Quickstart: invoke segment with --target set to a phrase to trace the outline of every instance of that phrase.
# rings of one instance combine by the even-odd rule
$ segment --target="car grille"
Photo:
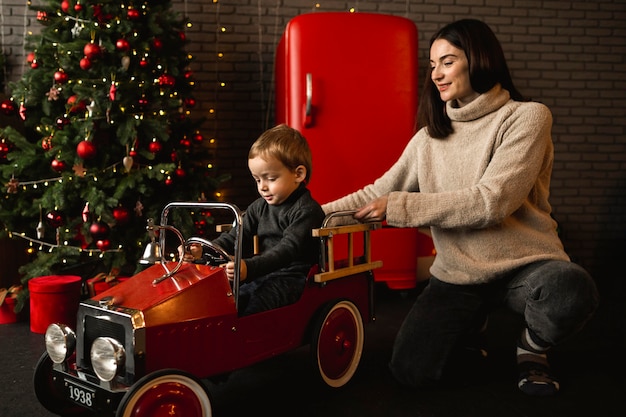
[[[84,349],[83,353],[85,360],[85,364],[89,367],[91,367],[90,350],[94,340],[99,337],[110,337],[116,340],[126,347],[126,343],[125,330],[123,325],[91,316],[86,316],[84,324],[84,333],[83,337],[84,343]]]
[[[120,381],[129,385],[134,379],[138,364],[137,351],[144,352],[143,339],[144,329],[141,315],[138,311],[121,308],[106,308],[99,305],[94,300],[85,300],[79,307],[78,316],[76,362],[77,368],[94,376],[91,364],[90,354],[91,346],[97,337],[109,337],[113,338],[123,345],[126,353],[125,371]]]

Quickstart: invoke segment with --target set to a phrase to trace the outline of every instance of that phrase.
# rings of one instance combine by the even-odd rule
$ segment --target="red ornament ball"
[[[142,68],[144,68],[148,67],[149,63],[147,59],[144,57],[145,58],[141,58],[139,62],[139,66]]]
[[[168,186],[172,185],[174,181],[173,180],[172,178],[168,176],[165,181],[165,184]]]
[[[90,225],[89,231],[91,235],[94,240],[104,239],[109,233],[110,229],[108,225],[101,221],[97,221],[99,222],[95,222]]]
[[[162,150],[162,145],[160,142],[156,141],[152,141],[149,145],[149,151],[152,153],[157,153]]]
[[[186,171],[182,168],[177,168],[175,172],[177,177],[182,178],[184,178],[186,175]]]
[[[89,58],[85,57],[86,58],[82,58],[79,63],[80,68],[84,70],[87,70],[91,68],[92,64],[91,60]]]
[[[117,223],[118,224],[127,224],[130,219],[130,211],[126,208],[122,206],[120,206],[113,209],[113,216]]]
[[[86,104],[84,100],[78,100],[78,97],[75,95],[73,95],[68,98],[67,103],[69,106],[70,104],[70,110],[69,108],[70,113],[75,113],[80,111],[84,111],[86,108]]]
[[[163,45],[162,40],[158,38],[154,38],[152,42],[152,46],[153,50],[158,51],[159,51],[162,49]]]
[[[97,153],[96,147],[92,141],[84,140],[77,145],[77,154],[80,158],[85,159],[91,159],[95,157]]]
[[[35,54],[34,52],[31,52],[27,54],[27,63],[32,64],[35,60],[36,59]]]
[[[120,51],[125,52],[129,50],[130,49],[130,45],[127,39],[122,38],[122,39],[117,40],[116,45],[116,49]]]
[[[54,228],[56,228],[61,227],[64,223],[64,218],[61,212],[57,210],[52,210],[46,214],[46,220],[49,225]]]
[[[5,159],[10,150],[10,143],[5,142],[4,139],[1,141],[0,142],[0,159]]]
[[[61,9],[64,13],[68,13],[69,9],[70,9],[70,5],[68,0],[63,0],[60,5]]]
[[[101,251],[105,251],[109,249],[111,245],[111,243],[109,239],[99,239],[101,240],[97,240],[96,245]]]
[[[70,123],[70,122],[69,118],[65,117],[58,117],[56,121],[56,125],[58,129],[63,130],[64,127]]]
[[[51,167],[54,171],[59,172],[61,172],[65,170],[66,168],[66,164],[64,161],[56,159],[53,159],[51,163]]]
[[[56,83],[62,84],[66,83],[68,81],[69,77],[63,70],[59,70],[54,73],[54,79]]]
[[[74,10],[77,12],[79,12],[83,10],[83,5],[79,3],[78,3],[74,5]]]
[[[6,99],[1,102],[0,107],[1,111],[6,115],[11,115],[15,114],[16,110],[15,102],[14,104],[10,99]]]
[[[102,49],[99,45],[92,42],[85,44],[83,52],[85,56],[85,57],[91,60],[100,57],[102,53]]]
[[[193,135],[193,139],[195,143],[202,143],[204,139],[204,137],[201,133],[197,132]]]
[[[129,8],[127,12],[127,18],[130,20],[135,20],[139,19],[141,15],[140,11],[134,8]]]

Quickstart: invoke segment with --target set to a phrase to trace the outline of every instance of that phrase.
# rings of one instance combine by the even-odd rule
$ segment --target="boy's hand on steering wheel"
[[[234,280],[235,270],[235,265],[234,261],[230,261],[224,265],[227,277],[230,281]],[[240,271],[240,281],[244,281],[247,277],[247,267],[245,262],[242,258],[241,262]]]
[[[184,262],[191,262],[202,257],[202,246],[198,243],[193,243],[189,245],[188,250],[184,250],[182,245],[178,247],[179,256],[182,256]]]

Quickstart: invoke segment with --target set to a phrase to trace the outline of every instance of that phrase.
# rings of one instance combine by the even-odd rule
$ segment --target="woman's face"
[[[480,95],[472,89],[469,74],[469,66],[467,58],[463,50],[456,47],[444,39],[438,39],[433,42],[430,51],[431,79],[439,91],[442,101],[447,102],[451,100],[456,100],[458,107],[464,106]]]

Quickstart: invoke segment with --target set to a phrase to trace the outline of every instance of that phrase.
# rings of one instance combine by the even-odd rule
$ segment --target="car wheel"
[[[192,375],[181,371],[173,370],[160,370],[141,378],[123,397],[115,417],[168,417],[175,416],[212,417],[212,409],[210,397],[203,383]]]
[[[349,381],[355,373],[360,361],[364,342],[364,328],[361,315],[357,307],[351,301],[343,300],[327,306],[324,310],[314,329],[311,346],[313,357],[314,365],[322,381],[331,388],[340,388]]]
[[[40,404],[46,409],[54,414],[71,417],[91,415],[91,411],[75,404],[68,400],[66,393],[60,392],[54,383],[52,377],[52,371],[53,363],[47,352],[44,352],[38,361],[35,368],[33,379],[34,392]]]

